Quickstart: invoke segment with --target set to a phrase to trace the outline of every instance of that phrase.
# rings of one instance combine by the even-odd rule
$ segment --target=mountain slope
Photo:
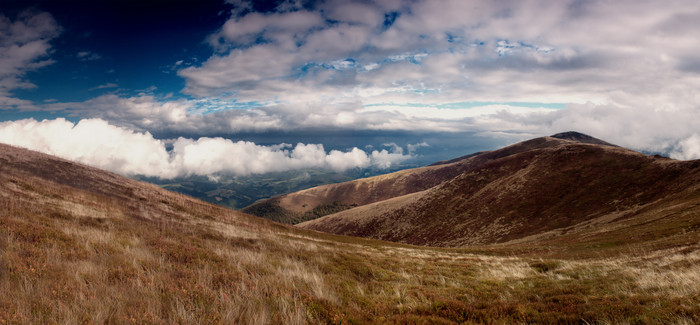
[[[258,202],[240,211],[275,221],[294,224],[357,206],[363,205],[422,190],[432,187],[459,174],[463,167],[458,162],[441,166],[431,166],[401,171],[393,173],[336,184],[325,185],[275,197]]]
[[[282,225],[226,209],[110,173],[49,156],[0,144],[0,323],[18,324],[37,323],[238,324],[431,323],[446,324],[469,323],[700,323],[700,287],[694,286],[700,279],[696,266],[700,261],[700,247],[696,244],[665,249],[654,240],[648,241],[654,248],[617,242],[615,252],[590,249],[589,254],[597,257],[583,260],[568,257],[568,250],[551,250],[546,238],[546,252],[533,246],[515,256],[512,250],[498,246],[482,246],[473,250],[418,247],[319,233]],[[687,232],[697,242],[697,230]]]
[[[700,203],[700,161],[682,162],[659,157],[647,156],[636,152],[587,139],[583,142],[551,137],[543,137],[468,158],[480,162],[452,179],[423,192],[341,212],[297,225],[303,228],[333,233],[373,238],[420,245],[457,247],[468,245],[502,243],[560,229],[567,229],[586,222],[613,216],[646,220],[638,215],[652,207],[673,206],[675,199],[682,197],[693,213],[687,215],[686,221],[694,225],[700,224],[700,209],[693,204]]]
[[[352,208],[400,196],[425,190],[449,180],[472,168],[496,159],[538,147],[545,147],[554,143],[544,141],[534,140],[514,145],[495,152],[482,152],[465,156],[455,159],[436,163],[426,167],[404,170],[398,172],[340,183],[320,186],[263,200],[243,209],[243,212],[279,222],[294,224]],[[576,132],[566,132],[554,136],[563,140],[610,145],[602,141]]]

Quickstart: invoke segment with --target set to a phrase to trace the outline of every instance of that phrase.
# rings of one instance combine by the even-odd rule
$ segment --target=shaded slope
[[[92,168],[21,149],[0,145],[0,323],[227,324],[237,324],[424,323],[452,324],[465,323],[633,323],[700,323],[700,288],[690,285],[698,282],[696,266],[700,261],[700,248],[696,245],[666,250],[637,251],[630,257],[626,247],[610,257],[584,261],[545,259],[513,256],[497,246],[477,248],[511,257],[477,255],[465,250],[427,248],[317,233],[269,222]]]
[[[333,233],[374,238],[421,245],[442,246],[458,246],[495,243],[501,243],[575,225],[611,215],[626,215],[633,218],[638,208],[663,200],[670,206],[674,195],[682,195],[687,202],[699,203],[700,161],[682,162],[649,156],[614,146],[583,143],[548,137],[528,141],[470,158],[476,160],[486,160],[447,182],[414,196],[399,198],[365,207],[346,211],[301,224],[300,227]],[[688,222],[700,223],[700,217],[689,216]]]

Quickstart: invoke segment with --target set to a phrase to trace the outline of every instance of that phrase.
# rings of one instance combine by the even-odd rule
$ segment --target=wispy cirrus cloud
[[[89,51],[79,51],[76,55],[77,58],[81,61],[91,61],[98,60],[102,58],[102,56],[96,53]]]
[[[108,89],[117,88],[119,87],[118,84],[114,83],[107,83],[88,89],[91,90]]]

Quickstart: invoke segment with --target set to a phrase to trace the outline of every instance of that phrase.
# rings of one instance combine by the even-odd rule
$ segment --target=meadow
[[[379,323],[443,324],[464,323],[663,323],[694,324],[700,322],[700,245],[640,249],[621,245],[601,255],[568,256],[563,248],[545,252],[540,248],[515,252],[513,248],[495,246],[454,249],[421,247],[306,231],[235,212],[153,186],[85,167],[38,158],[19,161],[4,157],[0,175],[0,324],[44,323],[197,324],[234,323],[261,324],[356,324]],[[50,164],[52,173],[40,173]]]

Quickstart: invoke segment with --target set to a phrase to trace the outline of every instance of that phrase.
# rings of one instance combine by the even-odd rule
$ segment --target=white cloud
[[[391,152],[398,153],[403,153],[403,148],[397,144],[393,142],[389,143],[384,143],[383,146],[385,147],[389,147]]]
[[[0,142],[22,147],[72,160],[126,175],[140,174],[157,177],[160,172],[165,176],[173,176],[168,154],[162,141],[154,139],[149,133],[140,133],[113,126],[102,120],[96,119],[86,119],[74,124],[64,119],[38,121],[31,119],[0,123]]]
[[[307,144],[299,143],[292,148],[285,144],[274,146],[261,146],[252,142],[240,141],[235,142],[229,139],[204,137],[197,139],[177,138],[172,144],[172,151],[167,151],[165,141],[156,139],[148,132],[143,133],[112,125],[102,119],[85,119],[75,124],[64,119],[36,121],[32,118],[18,121],[0,123],[0,142],[18,146],[54,155],[125,175],[141,175],[164,178],[193,175],[206,175],[210,176],[218,174],[244,175],[312,168],[319,168],[341,171],[358,167],[369,167],[388,168],[409,158],[401,153],[390,153],[385,150],[368,153],[357,148],[353,148],[345,152],[334,150],[326,152],[322,144]]]
[[[59,34],[61,29],[50,14],[26,11],[19,14],[14,21],[0,13],[0,108],[11,108],[31,105],[29,101],[14,98],[11,94],[12,90],[33,88],[36,86],[25,79],[25,74],[53,63],[51,59],[47,58],[51,48],[49,42]]]
[[[220,32],[211,37],[211,41],[213,45],[218,46],[222,43],[231,42],[243,45],[253,43],[261,37],[272,41],[283,42],[288,42],[296,38],[299,39],[304,36],[297,33],[305,33],[311,28],[323,25],[323,20],[319,13],[304,11],[292,11],[294,12],[269,14],[251,13],[241,18],[236,18],[228,20],[223,26]]]
[[[358,105],[311,105],[305,106],[283,105],[266,106],[244,109],[226,109],[227,104],[224,100],[206,104],[225,109],[212,113],[207,113],[198,107],[200,100],[170,100],[147,96],[125,98],[114,95],[104,95],[86,102],[69,104],[73,112],[80,115],[107,120],[114,124],[142,132],[148,130],[162,134],[186,134],[206,136],[213,134],[231,134],[249,132],[262,133],[272,131],[295,132],[316,129],[321,133],[337,130],[452,132],[468,131],[487,136],[508,133],[513,141],[571,130],[587,133],[613,143],[641,151],[668,153],[673,149],[675,157],[690,157],[681,153],[691,146],[677,146],[678,139],[685,139],[700,130],[700,110],[682,109],[676,111],[641,105],[634,107],[605,104],[569,104],[564,108],[532,107],[514,106],[507,104],[480,104],[470,108],[459,108],[459,104],[440,106],[422,106],[414,104],[388,104],[365,107]],[[413,155],[421,143],[407,146],[409,156]],[[387,154],[402,152],[393,144],[386,144],[391,150]],[[65,104],[49,103],[44,106],[53,109]]]
[[[400,152],[390,152],[385,149],[380,150],[382,151],[376,151],[376,150],[371,153],[371,158],[375,165],[380,168],[388,168],[406,159],[406,157]]]
[[[187,114],[192,104],[186,101],[160,100],[151,95],[142,95],[134,97],[123,97],[113,94],[107,94],[83,102],[67,103],[54,103],[43,106],[47,110],[58,110],[68,108],[72,113],[93,118],[98,118],[110,121],[120,125],[126,125],[137,130],[161,130],[177,124],[179,131],[188,131]],[[109,83],[97,88],[107,88],[118,85]]]
[[[178,71],[186,80],[185,92],[195,96],[215,96],[232,93],[239,100],[277,103],[245,114],[230,114],[231,121],[249,117],[281,129],[334,126],[375,130],[407,130],[470,131],[485,134],[543,135],[573,128],[639,150],[669,152],[680,139],[687,139],[696,132],[700,103],[697,53],[700,49],[697,37],[700,3],[677,0],[661,3],[653,1],[501,1],[495,2],[450,0],[426,1],[386,1],[378,4],[352,1],[337,1],[320,4],[314,11],[279,12],[265,15],[253,13],[232,17],[215,36],[221,45],[236,48],[228,53],[216,53],[203,64]],[[486,105],[476,108],[442,109],[439,105],[456,102],[500,102],[567,103],[566,109],[518,107],[510,105]],[[251,41],[251,35],[262,36],[267,42],[260,44]],[[393,23],[384,24],[385,17],[395,17]],[[299,22],[302,15],[310,17],[306,23]]]
[[[482,101],[523,101],[585,103],[617,103],[642,94],[658,94],[678,77],[695,85],[694,77],[678,71],[678,67],[694,67],[693,53],[700,49],[695,40],[695,18],[700,18],[700,6],[682,1],[672,1],[662,7],[653,2],[639,2],[512,1],[494,2],[447,0],[437,4],[432,1],[398,2],[385,9],[378,5],[346,1],[324,3],[315,11],[282,12],[264,15],[257,13],[231,18],[216,37],[234,42],[244,35],[263,35],[272,43],[257,44],[213,56],[201,66],[180,70],[187,82],[186,93],[205,96],[234,92],[240,100],[267,100],[274,98],[282,102],[325,101],[358,101],[368,105],[383,102],[397,93],[408,101],[423,96],[423,101],[442,102],[471,100]],[[326,69],[313,67],[333,64],[351,58],[357,63],[350,69]],[[394,23],[385,31],[381,25],[392,10],[400,10]],[[654,96],[646,96],[657,104],[665,102]],[[316,96],[297,96],[317,90]],[[322,17],[338,22],[334,23],[322,22]],[[629,28],[618,28],[622,20]],[[424,57],[415,62],[416,55]]]
[[[670,155],[671,158],[683,160],[700,159],[700,134],[695,133],[689,137],[680,141],[671,152]]]
[[[334,3],[326,3],[324,8],[326,16],[331,19],[348,23],[360,24],[374,27],[382,23],[384,18],[384,12],[378,8],[372,5],[364,3],[360,3],[349,1],[337,1]]]
[[[430,145],[428,143],[424,142],[419,142],[421,143],[412,144],[408,144],[407,146],[409,154],[413,155],[419,148],[424,147],[430,147]]]

